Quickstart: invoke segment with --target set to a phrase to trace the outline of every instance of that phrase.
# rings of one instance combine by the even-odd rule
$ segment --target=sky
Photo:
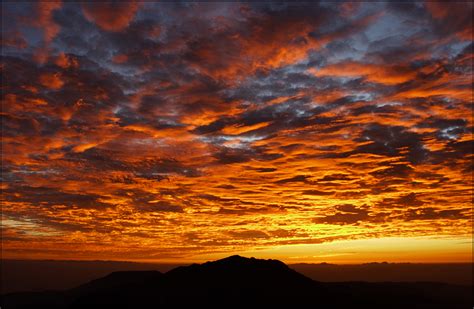
[[[101,3],[47,2],[2,2],[1,72],[2,76],[2,223],[2,258],[30,259],[123,260],[178,262],[212,259],[238,253],[293,262],[328,262],[349,263],[379,261],[453,262],[472,261],[473,73],[472,2],[331,2],[303,4],[267,3],[129,2]]]

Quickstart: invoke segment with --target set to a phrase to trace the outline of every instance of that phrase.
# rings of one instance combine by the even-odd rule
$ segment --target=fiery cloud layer
[[[472,236],[472,60],[472,3],[323,3],[319,4],[145,3],[84,4],[56,3],[2,3],[2,241],[3,257],[56,258],[178,259],[210,254],[357,239],[429,236],[441,239]]]

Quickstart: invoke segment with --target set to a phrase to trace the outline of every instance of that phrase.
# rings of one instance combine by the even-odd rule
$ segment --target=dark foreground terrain
[[[59,290],[70,289],[97,278],[101,278],[115,271],[133,271],[156,270],[164,273],[179,266],[187,266],[188,264],[147,263],[116,261],[102,261],[40,260],[20,260],[2,259],[0,265],[1,272],[0,283],[0,294],[29,291]],[[303,264],[288,264],[289,267],[306,276],[316,281],[329,282],[361,281],[368,282],[438,282],[461,285],[472,285],[473,263],[438,263],[434,264],[406,263],[385,263],[348,264],[343,265],[323,263]]]
[[[440,283],[420,282],[401,283],[393,282],[368,283],[364,282],[326,283],[315,281],[291,269],[282,262],[275,260],[250,259],[237,256],[233,256],[220,260],[197,265],[178,267],[165,273],[157,271],[136,271],[114,272],[104,277],[68,290],[56,291],[11,293],[2,296],[1,309],[16,308],[85,308],[93,305],[102,306],[145,308],[152,307],[156,308],[180,305],[204,305],[224,308],[233,305],[246,306],[263,305],[267,306],[274,305],[308,305],[314,308],[452,308],[472,308],[472,287],[468,286]]]

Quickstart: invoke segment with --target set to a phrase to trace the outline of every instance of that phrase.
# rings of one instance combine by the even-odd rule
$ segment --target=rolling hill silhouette
[[[424,282],[416,283],[396,283],[392,282],[376,283],[357,282],[325,283],[314,281],[293,270],[280,261],[231,256],[217,261],[178,267],[163,274],[157,271],[135,271],[115,272],[72,289],[61,291],[11,293],[2,296],[1,308],[82,308],[92,306],[139,307],[153,307],[158,308],[179,305],[200,305],[225,307],[232,306],[277,305],[307,305],[324,308],[344,307],[387,308],[472,308],[472,292],[470,287],[466,286]]]

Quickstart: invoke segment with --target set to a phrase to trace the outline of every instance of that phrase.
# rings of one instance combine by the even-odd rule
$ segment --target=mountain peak
[[[265,266],[269,267],[289,269],[287,265],[281,261],[273,259],[259,259],[252,257],[249,258],[238,255],[233,255],[219,260],[207,262],[201,265],[228,265],[233,267],[240,266],[256,266],[260,267]]]
[[[282,262],[277,260],[268,260],[243,257],[238,255],[234,255],[222,259],[201,264],[194,264],[189,266],[179,267],[165,274],[166,276],[180,282],[185,281],[197,285],[205,283],[209,286],[219,287],[225,281],[229,288],[234,287],[234,288],[244,286],[248,288],[255,288],[265,286],[269,289],[276,289],[281,285],[293,283],[295,286],[314,285],[314,281],[295,271]]]
[[[225,258],[219,259],[222,260],[243,260],[256,259],[252,257],[250,258],[245,257],[238,255],[231,255],[233,256],[229,256]],[[217,261],[219,261],[218,259]]]

